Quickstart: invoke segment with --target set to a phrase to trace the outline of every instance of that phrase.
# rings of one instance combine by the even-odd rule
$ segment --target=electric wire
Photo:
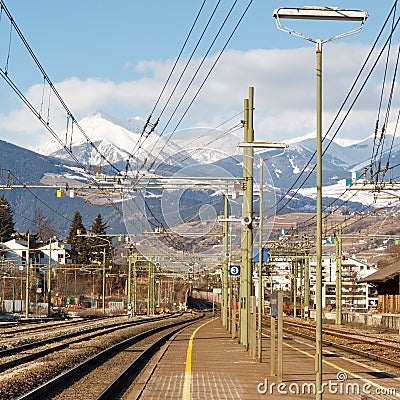
[[[136,148],[140,149],[142,145],[141,140],[143,137],[148,124],[160,101],[175,70],[191,35],[195,27],[203,9],[206,2],[206,0],[204,0],[189,31],[178,55],[163,87],[153,108],[143,128],[139,139],[130,153],[128,158],[128,162],[132,157],[136,150]]]
[[[191,54],[186,62],[184,67],[168,98],[161,111],[157,119],[157,123],[160,120],[178,87],[185,74],[190,63],[193,58],[195,53],[203,38],[222,0],[219,0],[215,6],[212,13],[207,22]],[[150,150],[150,154],[153,152],[155,147],[161,139],[167,127],[172,119],[185,95],[190,86],[193,81],[187,86],[185,93],[181,98],[180,102],[173,112],[164,128],[158,137]],[[151,130],[146,136],[144,140],[147,140],[152,132]],[[195,73],[195,77],[196,76],[201,66],[200,64]],[[142,163],[141,169],[145,166],[147,159]],[[163,149],[166,147],[164,145]]]
[[[64,143],[50,126],[42,117],[35,108],[18,88],[10,78],[4,73],[3,69],[0,68],[0,74],[3,78],[9,85],[17,95],[25,104],[39,120],[43,125],[52,135],[59,143],[62,147]],[[99,184],[92,176],[90,172],[85,165],[81,163],[75,155],[65,146],[64,148],[70,155],[77,165],[80,166],[87,175],[87,176],[99,189],[112,206],[120,213],[121,212],[114,202],[107,193],[101,188]]]
[[[202,82],[189,104],[185,110],[182,114],[181,117],[161,149],[155,160],[157,160],[160,154],[166,146],[171,139],[173,134],[174,134],[181,123],[197,97],[204,86],[222,55],[239,26],[254,0],[250,0],[250,1],[236,24],[233,30],[229,36],[220,52]],[[155,161],[153,161],[152,166],[154,165]]]
[[[80,131],[87,140],[91,147],[95,150],[102,160],[106,162],[110,167],[118,173],[121,171],[113,165],[101,152],[86,133],[75,118],[65,102],[54,85],[35,54],[24,36],[13,18],[11,14],[5,5],[3,0],[0,0],[0,5],[1,9],[4,9],[5,13],[9,20],[11,24],[11,28],[14,28],[28,52],[31,57],[35,63],[42,75],[45,81],[48,83],[49,87],[56,97],[66,112],[67,116],[71,116],[70,117],[72,121]],[[8,65],[6,63],[7,69],[1,71],[6,77],[8,74]]]

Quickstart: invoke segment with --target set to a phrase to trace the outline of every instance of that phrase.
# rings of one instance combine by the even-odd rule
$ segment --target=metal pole
[[[293,282],[293,304],[294,306],[293,311],[293,315],[296,319],[297,315],[297,282],[298,270],[297,257],[296,257],[294,261],[294,271]],[[297,251],[296,254],[297,255]]]
[[[153,315],[154,313],[154,265],[152,261],[150,261],[149,264],[149,268],[148,285],[149,283],[148,292],[148,315]]]
[[[228,261],[229,257],[228,240],[228,217],[229,207],[228,200],[228,192],[226,187],[224,198],[224,211],[223,234],[223,251],[222,278],[222,321],[224,329],[228,330]]]
[[[28,232],[28,239],[27,243],[28,243],[27,251],[26,270],[26,283],[25,302],[25,317],[28,318],[29,312],[29,282],[30,262],[30,236]]]
[[[51,264],[52,258],[51,259],[52,253],[52,247],[51,249],[52,242],[50,237],[49,246],[49,259],[48,270],[47,295],[48,308],[47,312],[47,316],[50,317],[51,315],[50,305],[51,299],[51,268],[52,262]]]
[[[103,252],[103,261],[102,286],[102,314],[104,317],[105,313],[105,273],[106,255],[106,250],[104,247]]]
[[[270,340],[270,348],[271,346],[270,353],[270,374],[271,376],[275,376],[276,372],[275,362],[276,358],[276,318],[272,316],[271,315],[270,322],[270,329],[271,333]]]
[[[341,229],[338,229],[336,248],[337,249],[336,256],[336,324],[341,326],[342,322],[342,246],[341,233]]]
[[[133,302],[132,311],[134,317],[137,313],[137,257],[136,253],[133,257]]]
[[[240,343],[248,350],[249,342],[249,324],[250,314],[249,301],[251,293],[252,263],[253,240],[252,229],[253,203],[253,148],[249,147],[244,149],[243,162],[244,194],[242,213],[243,225],[242,234],[241,253],[242,257],[241,266],[240,295],[240,318],[239,323]],[[244,141],[250,143],[254,141],[253,118],[253,111],[254,87],[249,87],[249,99],[245,99],[244,103],[245,109],[245,118]]]
[[[262,323],[263,301],[263,283],[262,276],[263,254],[262,238],[263,220],[263,161],[264,160],[260,159],[259,184],[259,254],[258,277],[258,326],[257,349],[257,357],[259,362],[262,363]]]
[[[277,351],[277,381],[278,383],[282,382],[283,378],[283,293],[279,291],[278,296],[278,328]]]
[[[304,310],[303,315],[304,313],[304,318],[307,319],[309,318],[309,314],[310,294],[310,289],[309,268],[309,255],[307,250],[306,252],[304,262]],[[305,244],[308,245],[308,242]]]
[[[317,39],[316,44],[316,184],[317,188],[316,205],[316,216],[317,220],[316,235],[316,320],[316,339],[315,362],[316,384],[316,400],[322,399],[322,395],[321,391],[322,385],[322,41]]]
[[[127,291],[127,300],[128,312],[128,316],[130,316],[132,312],[132,306],[131,287],[131,277],[132,271],[131,273],[132,265],[132,255],[129,255],[128,258],[128,272]]]

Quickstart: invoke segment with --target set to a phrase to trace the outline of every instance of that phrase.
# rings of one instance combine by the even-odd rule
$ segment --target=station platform
[[[156,399],[192,400],[207,399],[237,399],[242,400],[265,399],[315,399],[314,349],[312,345],[284,336],[283,343],[283,380],[279,385],[275,376],[270,376],[270,338],[264,332],[262,364],[251,358],[249,354],[223,327],[219,318],[197,322],[174,336],[151,362],[147,368],[138,378],[132,392],[125,398],[126,400],[139,399],[147,400]],[[395,376],[367,367],[363,364],[343,358],[325,349],[323,360],[323,377],[324,391],[322,395],[323,399],[391,400],[400,398],[400,380]]]

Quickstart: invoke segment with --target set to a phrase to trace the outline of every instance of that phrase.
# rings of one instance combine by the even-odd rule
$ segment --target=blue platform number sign
[[[229,268],[229,275],[232,276],[240,276],[240,265],[230,265]]]

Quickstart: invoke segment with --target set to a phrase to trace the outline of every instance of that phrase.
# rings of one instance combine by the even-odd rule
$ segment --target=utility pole
[[[259,251],[258,255],[259,259],[258,268],[258,315],[257,338],[257,356],[258,362],[262,363],[262,323],[263,303],[264,299],[263,290],[262,267],[263,267],[263,247],[262,243],[263,237],[262,233],[263,231],[263,159],[260,159],[259,184],[259,246]]]
[[[26,270],[26,282],[25,303],[25,317],[28,318],[29,314],[29,286],[30,282],[29,282],[30,262],[30,234],[28,233],[27,247],[27,251]]]
[[[342,325],[342,241],[341,236],[342,232],[340,227],[337,231],[336,240],[336,325]]]
[[[297,288],[298,268],[298,261],[297,254],[299,253],[295,252],[296,255],[294,263],[294,269],[293,274],[294,272],[293,279],[293,304],[294,306],[293,311],[293,315],[295,319],[297,316]]]
[[[148,281],[148,315],[153,315],[154,313],[154,265],[152,261],[150,260],[149,264]]]
[[[50,317],[51,315],[51,305],[50,307],[51,299],[51,278],[52,254],[52,246],[51,248],[52,243],[52,239],[50,236],[49,245],[49,256],[48,273],[47,292],[47,299],[48,305],[47,316]]]
[[[106,261],[106,250],[104,247],[103,252],[103,258],[102,277],[102,314],[104,317],[105,313],[105,279],[106,271],[105,273],[106,267],[105,269]]]
[[[228,214],[229,210],[228,205],[228,191],[226,187],[224,198],[224,211],[223,234],[223,251],[222,276],[222,318],[223,328],[227,330],[228,328],[228,262],[229,258],[228,239]]]
[[[133,263],[133,299],[132,310],[132,314],[134,317],[137,313],[137,261],[138,259],[137,254],[133,254],[135,255],[132,255]]]
[[[305,253],[304,264],[304,309],[303,314],[305,319],[309,319],[309,315],[310,293],[310,288],[309,267],[309,259],[308,242],[308,238],[306,241],[306,245],[307,249]]]
[[[254,151],[252,147],[244,148],[243,161],[243,176],[244,194],[242,210],[242,222],[243,226],[241,239],[241,264],[240,287],[240,307],[239,336],[241,345],[248,349],[249,343],[249,334],[250,306],[249,302],[251,293],[252,265],[253,239],[252,225],[253,211],[253,157]],[[253,118],[254,87],[249,87],[249,99],[244,99],[244,143],[250,143],[254,141]]]

